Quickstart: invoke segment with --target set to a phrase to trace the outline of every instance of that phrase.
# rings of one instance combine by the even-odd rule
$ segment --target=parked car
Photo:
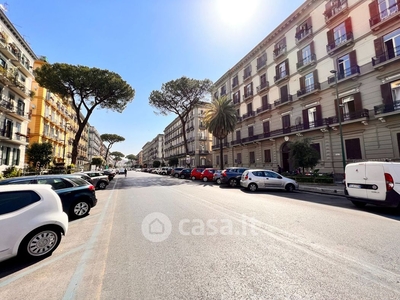
[[[160,172],[159,173],[159,174],[164,175],[168,175],[172,169],[173,168],[167,167],[162,167]]]
[[[88,175],[92,180],[92,184],[96,187],[94,188],[102,190],[105,189],[109,184],[109,182],[108,175],[106,175],[99,171],[86,171],[82,173],[86,175]],[[78,174],[80,173],[73,173],[73,175]]]
[[[186,168],[182,169],[178,174],[178,177],[182,179],[189,179],[191,177],[191,173],[192,169],[190,168]]]
[[[173,169],[172,168],[170,175],[177,178],[179,177],[179,173],[182,169],[183,171],[183,167],[178,167]]]
[[[345,194],[350,201],[357,207],[363,207],[367,204],[390,207],[399,207],[400,203],[400,163],[392,162],[378,162],[366,161],[368,162],[351,163],[346,165],[345,170]]]
[[[93,182],[92,178],[88,175],[84,173],[76,172],[78,173],[66,174],[67,175],[78,176],[83,179],[92,184],[93,184]]]
[[[193,168],[191,172],[190,177],[193,180],[200,180],[201,174],[204,170],[204,168]]]
[[[23,184],[19,185],[8,185],[0,186],[0,226],[1,230],[0,239],[0,261],[19,255],[23,257],[33,258],[37,258],[51,255],[56,249],[61,241],[62,235],[66,235],[68,228],[68,217],[63,211],[60,198],[50,185],[32,185]]]
[[[78,176],[62,174],[58,174],[56,175],[48,175],[28,176],[11,178],[5,179],[0,181],[0,185],[19,184],[50,184],[59,196],[61,200],[64,212],[71,218],[81,218],[89,214],[91,208],[97,204],[97,199],[95,193],[95,187],[90,183]]]
[[[217,170],[213,168],[205,168],[202,172],[200,176],[200,180],[204,181],[205,182],[209,181],[213,181],[215,171]]]
[[[221,183],[221,175],[223,170],[216,170],[213,175],[213,181],[216,182],[219,186]]]
[[[221,172],[221,184],[227,184],[231,187],[236,187],[240,186],[241,175],[242,175],[244,171],[248,170],[248,168],[238,167],[230,167],[232,168],[227,168]]]
[[[103,174],[108,176],[109,181],[111,181],[116,175],[116,171],[112,169],[107,169],[100,172],[104,173]]]
[[[283,176],[275,172],[270,170],[256,169],[248,169],[250,170],[245,170],[241,176],[240,185],[245,188],[253,192],[259,189],[284,189],[291,192],[298,189],[298,183],[294,180]]]

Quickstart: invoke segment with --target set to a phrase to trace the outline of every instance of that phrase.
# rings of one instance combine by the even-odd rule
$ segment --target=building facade
[[[164,134],[158,134],[152,141],[148,142],[143,146],[142,151],[142,164],[147,166],[148,167],[152,167],[154,161],[160,161],[161,164],[164,163]]]
[[[187,166],[189,163],[192,167],[199,166],[212,166],[212,157],[211,153],[212,139],[211,135],[207,130],[203,121],[203,116],[204,118],[207,102],[201,102],[193,108],[189,113],[185,132],[188,145],[189,154],[186,154],[185,144],[183,134],[184,134],[180,119],[178,117],[166,127],[164,131],[165,140],[164,145],[164,154],[166,163],[170,159],[174,157],[178,158],[180,166]]]
[[[102,141],[100,135],[94,126],[88,125],[89,130],[89,134],[88,139],[89,137],[88,144],[88,161],[91,162],[93,157],[105,157],[101,155],[101,147],[103,142]]]
[[[36,56],[28,44],[19,33],[14,26],[6,16],[2,10],[0,10],[0,90],[1,94],[0,103],[0,172],[12,166],[23,169],[24,165],[25,149],[29,142],[28,126],[30,114],[30,97],[32,96],[31,85],[33,78],[33,66]]]
[[[289,159],[290,143],[306,138],[310,139],[312,146],[320,153],[320,161],[316,168],[325,173],[344,174],[343,166],[347,163],[365,160],[398,160],[400,156],[400,83],[400,2],[388,0],[334,0],[324,1],[308,0],[292,14],[215,83],[214,97],[219,97],[226,94],[233,102],[237,110],[238,122],[235,131],[223,142],[224,162],[228,165],[277,169],[279,164],[285,171],[292,171],[293,167]],[[213,139],[214,161],[218,162],[219,144]]]

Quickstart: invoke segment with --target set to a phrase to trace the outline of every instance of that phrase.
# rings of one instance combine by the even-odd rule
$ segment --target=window
[[[256,152],[253,151],[249,152],[249,163],[255,163],[255,153]]]
[[[316,107],[312,107],[307,110],[308,120],[309,124],[309,128],[311,128],[315,127],[315,122],[317,119],[317,109]]]
[[[311,45],[308,45],[302,49],[301,52],[301,58],[304,66],[310,63],[311,61]]]
[[[261,99],[262,103],[262,107],[265,108],[268,106],[268,95],[264,95]]]
[[[236,104],[240,103],[240,90],[239,90],[233,94],[233,103]]]
[[[239,130],[237,131],[236,132],[236,141],[240,142],[241,140],[241,131]]]
[[[310,17],[305,21],[302,24],[296,28],[296,33],[295,35],[296,41],[300,41],[301,40],[310,34],[311,34],[311,30],[312,26],[311,21],[311,17]]]
[[[17,114],[22,115],[20,116],[24,116],[25,104],[23,100],[19,99],[17,103]]]
[[[266,74],[264,74],[260,76],[260,90],[261,90],[267,87],[267,78]]]
[[[225,85],[221,87],[221,91],[220,95],[222,96],[226,95],[226,86]]]
[[[338,67],[341,78],[347,77],[347,76],[351,75],[351,67],[349,54],[346,54],[338,59]]]
[[[271,150],[269,149],[265,149],[264,152],[264,162],[269,163],[272,161],[271,156]]]
[[[289,133],[290,131],[290,116],[289,114],[287,115],[282,116],[282,122],[283,132],[285,133]]]
[[[396,0],[378,0],[378,6],[381,19],[382,20],[383,20],[388,17],[392,14],[398,11]]]
[[[0,67],[4,68],[2,69],[7,69],[7,65],[6,60],[4,60],[1,56],[0,59]]]
[[[253,95],[253,84],[252,82],[248,84],[247,84],[244,89],[244,97],[247,98]]]
[[[342,23],[327,32],[327,41],[328,39],[327,51],[330,52],[346,44],[346,42],[353,39],[352,31],[351,18],[349,17]]]
[[[263,132],[265,133],[269,133],[270,131],[270,122],[268,121],[264,121],[263,124]]]
[[[2,215],[19,210],[36,202],[40,201],[40,196],[33,191],[12,191],[8,192],[4,192],[0,193],[0,215]]]
[[[224,155],[224,164],[228,164],[228,155]]]
[[[288,59],[286,59],[286,60],[276,66],[275,69],[276,74],[274,80],[275,78],[275,82],[285,78],[288,76],[289,76],[289,70]]]
[[[311,146],[311,147],[315,149],[318,153],[319,155],[319,159],[321,158],[321,154],[320,145],[319,143],[313,143],[309,145]]]
[[[243,78],[245,79],[251,76],[251,70],[252,72],[251,65],[248,65],[244,70],[244,74]]]
[[[16,132],[21,133],[21,123],[16,123],[15,128],[16,128]],[[21,139],[20,135],[16,135],[16,139],[19,140]]]
[[[306,92],[312,92],[310,91],[314,90],[314,73],[310,73],[306,75],[305,76],[305,86]]]
[[[348,160],[357,159],[362,159],[362,156],[360,142],[359,138],[356,138],[352,139],[346,139],[345,141],[346,155]]]
[[[63,179],[59,178],[43,178],[37,180],[38,184],[50,184],[54,190],[62,189],[72,187],[74,186],[69,182]]]
[[[234,87],[238,86],[239,83],[238,74],[237,74],[233,77],[232,82],[232,87]]]
[[[247,106],[247,114],[250,115],[251,115],[253,111],[252,104],[253,103],[248,103]]]
[[[253,126],[249,126],[248,129],[248,135],[249,137],[253,137],[254,135],[254,127]]]
[[[362,117],[363,109],[360,92],[352,95],[340,99],[340,107],[342,116],[342,120],[351,120],[357,118]],[[335,101],[335,106],[336,104],[336,99]],[[337,107],[334,108],[337,110]]]
[[[265,51],[261,56],[257,58],[257,69],[259,69],[266,65],[267,59],[267,55]]]
[[[3,130],[2,135],[6,137],[10,138],[12,137],[12,133],[13,123],[12,121],[8,119],[4,119]]]
[[[286,39],[284,36],[279,42],[275,44],[273,52],[275,58],[279,57],[280,55],[286,52]]]
[[[237,153],[236,163],[241,164],[242,162],[242,158],[241,153]]]
[[[289,102],[287,101],[289,100],[288,93],[288,87],[289,86],[285,85],[280,88],[281,103]]]
[[[346,31],[345,24],[343,23],[334,28],[333,33],[334,37],[334,41],[336,46],[342,44],[340,43],[346,42]]]

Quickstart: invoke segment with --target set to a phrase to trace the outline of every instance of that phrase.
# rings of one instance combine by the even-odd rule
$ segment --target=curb
[[[341,196],[345,196],[343,188],[342,189],[336,188],[319,187],[303,186],[299,186],[299,191],[316,192],[314,193],[328,194]]]

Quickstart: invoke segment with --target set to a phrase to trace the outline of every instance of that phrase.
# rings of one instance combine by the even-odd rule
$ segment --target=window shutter
[[[329,13],[330,13],[332,5],[331,7],[331,1],[328,1],[325,6],[325,12],[327,16]]]
[[[357,93],[353,95],[354,99],[354,107],[356,112],[359,111],[361,111],[363,109],[361,95],[360,93]]]
[[[314,82],[316,85],[319,81],[318,80],[318,70],[317,69],[313,71],[313,76]]]
[[[263,127],[264,133],[266,133],[270,132],[270,125],[269,121],[267,121],[263,123]]]
[[[268,102],[268,96],[266,95],[265,94],[262,98],[262,105],[263,107],[267,106]]]
[[[374,0],[376,1],[371,2],[369,5],[370,18],[373,20],[373,24],[369,24],[371,25],[375,25],[375,24],[380,22],[381,21],[379,13],[378,2],[378,1]]]
[[[305,77],[303,76],[304,77],[300,77],[300,90],[303,91],[301,90],[305,89]]]
[[[316,106],[316,118],[317,118],[316,122],[317,126],[321,126],[323,125],[322,116],[322,110],[321,105],[317,105],[319,106]]]
[[[280,88],[281,96],[281,101],[284,102],[288,100],[288,96],[287,85],[285,85]]]
[[[309,129],[309,122],[308,115],[308,111],[306,108],[305,111],[304,109],[302,113],[303,117],[303,121],[304,129]]]
[[[288,60],[287,58],[284,63],[285,63],[285,68],[287,76],[288,75],[290,75],[289,69],[289,65]]]
[[[356,50],[354,50],[349,53],[350,64],[351,68],[357,65]],[[352,70],[353,72],[353,69]]]
[[[312,23],[311,16],[306,20],[306,28],[309,29],[312,27]]]
[[[381,85],[381,93],[383,100],[383,104],[390,106],[394,105],[393,104],[393,101],[391,89],[390,83],[386,83],[386,84]]]
[[[280,76],[279,71],[279,65],[276,65],[275,68],[275,73],[277,78],[281,77]]]
[[[313,40],[310,44],[310,50],[311,54],[315,54],[314,43],[314,42]]]
[[[375,38],[374,43],[375,53],[378,58],[378,64],[380,61],[379,57],[383,55],[385,51],[384,50],[383,38],[381,37],[376,39]]]
[[[302,50],[298,50],[300,51],[297,51],[297,59],[298,63],[301,63],[303,60],[302,54]]]
[[[349,17],[345,20],[344,24],[345,22],[345,26],[346,34],[347,34],[351,32],[352,32],[352,30],[351,17]]]
[[[334,40],[333,29],[332,29],[327,32],[328,48],[329,50],[334,44]]]

